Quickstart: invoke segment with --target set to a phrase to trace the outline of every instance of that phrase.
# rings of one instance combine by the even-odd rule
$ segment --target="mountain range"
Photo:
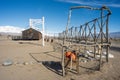
[[[17,36],[21,36],[23,30],[26,30],[23,28],[11,26],[0,26],[0,35],[10,35]],[[120,31],[118,32],[113,32],[109,33],[110,38],[120,38]]]
[[[112,32],[109,34],[111,38],[120,38],[120,32]]]

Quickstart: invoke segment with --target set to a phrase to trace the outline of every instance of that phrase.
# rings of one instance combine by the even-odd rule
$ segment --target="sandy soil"
[[[105,63],[102,68],[101,71],[92,71],[90,72],[88,68],[87,71],[89,72],[82,73],[79,75],[77,75],[73,73],[67,73],[69,74],[65,77],[62,77],[61,69],[60,65],[61,57],[61,52],[59,51],[59,47],[48,42],[46,42],[44,47],[42,46],[41,41],[21,41],[3,40],[4,39],[0,40],[0,80],[120,80],[120,47],[118,46],[116,47],[115,45],[120,45],[118,44],[113,44],[111,48],[110,53],[114,55],[115,58],[113,58],[109,59],[109,63]],[[13,61],[13,64],[8,66],[4,66],[2,65],[6,60],[10,60]],[[88,63],[84,63],[82,64],[86,64]],[[58,51],[56,50],[57,48],[58,50]],[[82,71],[82,68],[81,69]]]

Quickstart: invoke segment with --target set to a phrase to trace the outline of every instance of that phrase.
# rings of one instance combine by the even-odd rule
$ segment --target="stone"
[[[13,64],[13,61],[11,60],[8,60],[4,61],[2,65],[4,66],[8,66]]]
[[[29,63],[28,62],[24,62],[24,65],[28,65]]]

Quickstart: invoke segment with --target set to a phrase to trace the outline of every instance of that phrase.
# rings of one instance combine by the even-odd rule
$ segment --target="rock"
[[[111,53],[107,53],[110,54],[107,56],[110,58],[114,58],[114,54],[113,56]],[[102,52],[104,53],[102,54],[106,56],[107,54],[106,52]]]
[[[114,58],[114,55],[110,54],[109,53],[109,58]]]
[[[104,52],[103,51],[103,55],[106,55],[108,53]]]
[[[91,53],[93,53],[93,51],[91,50],[88,51]]]
[[[92,54],[88,51],[85,52],[89,55]]]
[[[110,58],[114,58],[114,55],[113,55],[109,53],[108,56]],[[102,58],[105,58],[106,56],[106,52],[103,52]],[[100,55],[97,55],[97,57],[100,57]]]
[[[4,61],[2,65],[4,66],[8,66],[13,64],[13,61],[11,60],[8,60]]]
[[[29,63],[28,62],[24,62],[24,65],[28,65]]]
[[[88,57],[88,54],[84,54],[84,57]]]

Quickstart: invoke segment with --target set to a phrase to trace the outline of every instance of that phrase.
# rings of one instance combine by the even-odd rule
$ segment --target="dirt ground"
[[[41,41],[17,41],[7,40],[1,39],[0,42],[0,80],[120,80],[120,46],[119,42],[118,44],[113,42],[111,47],[110,49],[110,53],[114,55],[114,58],[110,58],[108,63],[106,63],[102,66],[101,71],[97,71],[81,73],[78,75],[73,73],[69,73],[67,76],[63,77],[62,74],[60,62],[61,60],[61,52],[59,51],[57,51],[55,50],[60,48],[59,47],[48,42],[45,42],[45,46],[43,47]],[[12,61],[12,65],[7,66],[3,66],[3,62],[8,61]],[[86,64],[88,63],[83,63]]]

